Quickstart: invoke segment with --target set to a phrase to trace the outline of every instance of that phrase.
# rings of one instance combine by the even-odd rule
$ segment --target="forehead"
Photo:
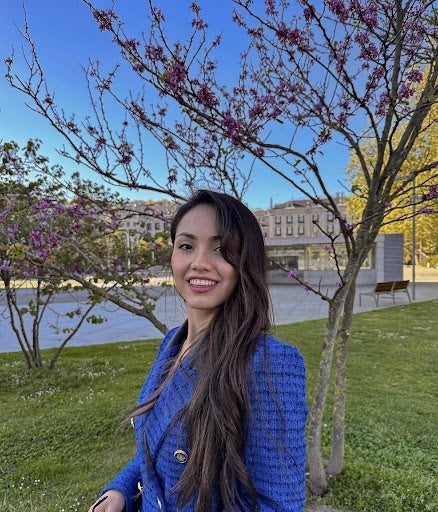
[[[176,237],[184,233],[199,236],[206,235],[210,237],[217,234],[216,217],[216,213],[213,207],[214,206],[202,204],[195,207],[188,211],[181,219],[176,229]]]

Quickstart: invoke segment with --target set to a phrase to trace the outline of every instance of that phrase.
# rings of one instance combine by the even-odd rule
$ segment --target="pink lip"
[[[190,289],[194,292],[199,293],[205,293],[210,291],[216,287],[217,283],[217,282],[211,279],[200,278],[196,278],[192,277],[187,280],[188,285]],[[203,281],[207,281],[211,283],[213,284],[205,284],[207,283],[202,284]],[[194,283],[190,281],[201,281],[198,283]]]
[[[211,291],[215,286],[216,285],[210,286],[194,286],[189,283],[189,287],[193,292],[200,293],[205,293]]]

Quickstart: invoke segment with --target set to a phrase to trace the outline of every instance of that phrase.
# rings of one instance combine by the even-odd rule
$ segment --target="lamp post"
[[[415,273],[416,267],[416,193],[415,174],[412,183],[413,186],[412,191],[412,300],[415,301],[415,288],[416,280],[415,282],[416,277]]]

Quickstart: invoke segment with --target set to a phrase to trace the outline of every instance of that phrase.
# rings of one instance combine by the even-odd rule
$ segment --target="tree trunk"
[[[355,279],[351,284],[345,300],[344,311],[341,328],[337,338],[336,351],[335,387],[334,392],[333,431],[331,454],[327,467],[327,474],[332,476],[341,474],[344,462],[345,432],[345,416],[346,394],[346,372],[347,354],[353,316],[354,304],[356,290]]]
[[[56,350],[54,355],[50,361],[48,368],[52,371],[62,351],[67,344],[73,337],[78,331],[88,316],[88,315],[95,306],[95,303],[91,303],[87,309],[82,315],[81,318],[75,327]]]
[[[307,484],[312,493],[322,496],[327,492],[328,488],[326,474],[323,462],[321,436],[324,411],[329,387],[333,353],[339,322],[343,312],[345,298],[347,290],[341,290],[331,303],[330,306],[325,338],[323,343],[322,352],[319,369],[319,374],[313,403],[311,409],[308,427],[306,467],[308,475]]]

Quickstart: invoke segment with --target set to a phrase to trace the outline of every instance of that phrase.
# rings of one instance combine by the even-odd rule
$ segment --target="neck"
[[[192,345],[199,337],[202,332],[206,330],[213,318],[215,313],[208,313],[208,315],[205,311],[197,310],[188,310],[187,313],[188,327],[187,336],[185,341],[182,347],[184,349],[189,349]]]

